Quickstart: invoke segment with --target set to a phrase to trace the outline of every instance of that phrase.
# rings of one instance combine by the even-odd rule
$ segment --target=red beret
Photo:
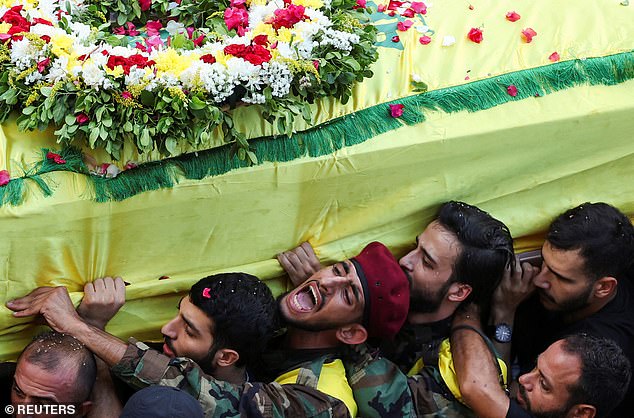
[[[410,285],[409,280],[394,257],[384,245],[378,242],[372,242],[363,249],[360,254],[351,260],[355,266],[363,287],[365,301],[364,318],[364,324],[368,329],[369,336],[392,339],[403,325],[407,317],[409,307]]]

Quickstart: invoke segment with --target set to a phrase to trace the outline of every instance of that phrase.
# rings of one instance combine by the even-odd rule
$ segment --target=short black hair
[[[97,371],[95,357],[84,345],[72,336],[54,331],[49,331],[35,337],[25,348],[17,362],[24,361],[38,366],[42,369],[54,373],[66,368],[77,368],[74,396],[73,402],[80,403],[88,400],[95,382]]]
[[[494,291],[501,280],[507,265],[514,263],[514,254],[512,237],[506,225],[489,214],[476,207],[462,202],[451,201],[443,204],[440,209],[436,221],[443,227],[456,235],[461,246],[460,251],[455,263],[450,281],[462,283],[470,285],[473,290],[465,302],[473,302],[480,306],[487,306]]]
[[[619,346],[613,340],[582,334],[576,334],[565,337],[563,346],[564,350],[579,357],[581,361],[581,374],[578,384],[569,388],[570,394],[568,409],[577,404],[586,404],[593,405],[596,409],[596,418],[606,417],[623,399],[628,389],[631,378],[631,364]]]
[[[240,356],[235,366],[251,365],[259,356],[268,342],[279,326],[276,304],[271,291],[266,284],[253,275],[242,273],[224,273],[205,277],[192,286],[189,295],[192,303],[204,312],[213,322],[214,349],[230,348],[236,351]]]
[[[602,277],[610,276],[618,279],[630,277],[634,257],[634,228],[630,220],[616,208],[606,203],[591,203],[587,202],[566,211],[555,219],[549,229],[546,239],[554,248],[569,251],[579,250],[584,260],[584,270],[593,283]]]

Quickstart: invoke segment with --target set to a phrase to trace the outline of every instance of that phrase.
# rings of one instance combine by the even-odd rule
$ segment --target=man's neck
[[[339,346],[340,342],[336,337],[336,331],[332,330],[322,331],[308,331],[295,328],[289,328],[286,336],[285,347],[293,349],[310,349],[331,348]]]
[[[447,319],[453,315],[455,311],[456,307],[452,305],[453,306],[441,306],[438,310],[429,313],[425,313],[410,311],[408,315],[408,323],[414,325],[419,325],[432,323]]]
[[[232,384],[240,385],[246,382],[246,371],[245,367],[239,367],[231,365],[233,366],[218,367],[214,370],[213,375],[216,379],[228,382]]]
[[[613,294],[608,297],[601,299],[596,300],[592,303],[581,309],[569,313],[565,313],[563,316],[564,321],[567,325],[584,319],[594,314],[602,309],[616,297],[617,291],[614,291]]]

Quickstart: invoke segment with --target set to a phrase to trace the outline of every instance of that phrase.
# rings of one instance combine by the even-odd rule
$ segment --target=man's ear
[[[617,279],[613,277],[607,276],[596,281],[594,285],[594,296],[598,298],[605,298],[610,296],[616,291],[618,283]]]
[[[213,367],[225,367],[230,366],[237,362],[239,358],[239,354],[235,350],[227,348],[219,349],[215,354],[213,361]]]
[[[89,400],[87,400],[82,403],[77,405],[77,409],[75,412],[75,416],[80,417],[87,417],[92,408],[93,404],[93,402]]]
[[[568,412],[565,418],[594,418],[596,414],[596,409],[594,406],[586,404],[575,404]]]
[[[449,301],[454,302],[461,302],[465,300],[472,292],[472,288],[470,285],[462,283],[453,283],[447,292],[447,297]]]
[[[368,336],[367,330],[360,324],[355,323],[344,326],[338,328],[336,332],[336,338],[343,343],[349,345],[360,344],[366,341]]]

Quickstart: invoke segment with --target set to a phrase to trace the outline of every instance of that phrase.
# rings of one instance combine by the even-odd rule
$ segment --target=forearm
[[[118,363],[122,358],[127,348],[127,344],[118,338],[82,321],[76,321],[63,331],[73,336],[82,343],[99,358],[101,359],[110,367]]]
[[[509,326],[512,331],[514,328],[515,307],[495,307],[494,305],[489,316],[489,325],[494,326],[500,324],[505,324]],[[511,342],[505,343],[501,343],[493,339],[492,341],[501,359],[510,367],[512,362],[511,355]],[[506,377],[510,380],[510,376]]]
[[[468,329],[455,329],[451,337],[451,344],[454,363],[459,386],[465,403],[481,418],[505,418],[509,405],[509,400],[504,390],[500,387],[498,370],[491,353],[481,336],[472,330]],[[461,323],[479,329],[479,321],[467,319]]]

